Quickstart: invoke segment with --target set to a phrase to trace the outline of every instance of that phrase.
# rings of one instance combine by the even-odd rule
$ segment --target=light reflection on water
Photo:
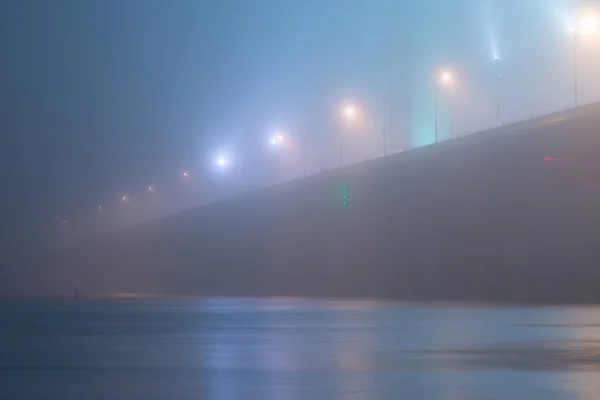
[[[600,307],[504,307],[480,305],[431,305],[368,301],[336,301],[293,299],[250,299],[220,298],[175,300],[104,300],[0,303],[0,398],[21,399],[52,398],[63,399],[140,399],[155,398],[184,399],[423,399],[600,399]]]

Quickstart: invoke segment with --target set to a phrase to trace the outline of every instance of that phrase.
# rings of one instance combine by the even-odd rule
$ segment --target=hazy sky
[[[442,136],[466,134],[494,125],[495,73],[492,56],[498,53],[502,77],[502,120],[508,122],[566,107],[572,103],[573,48],[568,25],[581,7],[593,4],[566,0],[244,0],[5,0],[0,3],[0,124],[1,130],[2,226],[12,239],[37,240],[41,227],[55,227],[62,219],[91,214],[99,203],[120,218],[131,211],[118,210],[121,194],[141,195],[149,183],[162,187],[161,212],[192,204],[184,196],[200,201],[215,197],[218,190],[255,187],[302,173],[297,151],[285,161],[265,150],[266,133],[275,128],[288,129],[297,145],[302,137],[307,147],[309,172],[337,164],[335,113],[341,100],[356,99],[369,113],[369,128],[348,140],[348,163],[380,155],[382,103],[387,102],[390,152],[432,142],[434,75],[440,67],[451,67],[458,77],[458,87],[442,96]],[[581,44],[581,99],[584,103],[600,98],[600,82],[593,71],[600,68],[600,42]],[[218,150],[231,152],[235,170],[226,177],[213,173],[208,162]],[[188,169],[195,179],[193,196],[178,187],[181,171]]]

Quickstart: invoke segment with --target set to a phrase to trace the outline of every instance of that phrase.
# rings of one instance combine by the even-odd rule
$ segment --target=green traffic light
[[[348,197],[347,184],[343,183],[342,185],[341,183],[341,193],[342,195],[341,204],[345,206],[346,205],[348,204],[348,200],[347,202]]]

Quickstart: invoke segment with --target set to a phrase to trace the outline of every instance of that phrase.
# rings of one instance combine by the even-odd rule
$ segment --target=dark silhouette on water
[[[76,301],[80,300],[80,294],[76,286],[73,286],[74,293],[73,298]]]

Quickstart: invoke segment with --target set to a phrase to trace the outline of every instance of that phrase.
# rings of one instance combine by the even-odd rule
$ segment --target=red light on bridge
[[[553,157],[546,156],[544,159],[544,161],[550,162],[553,161],[558,161],[558,159]]]

